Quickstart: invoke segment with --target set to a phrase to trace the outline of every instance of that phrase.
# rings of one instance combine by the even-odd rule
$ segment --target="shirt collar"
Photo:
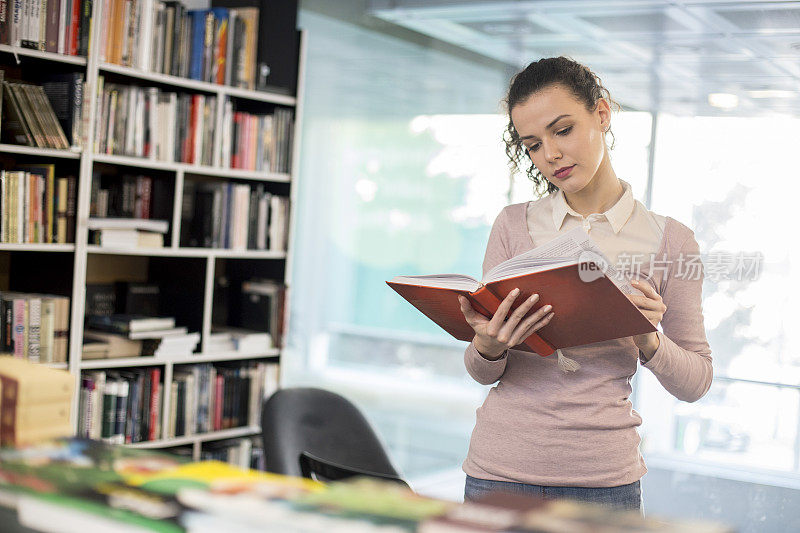
[[[620,181],[624,189],[623,195],[613,206],[603,213],[609,222],[615,234],[620,231],[632,214],[635,204],[630,184],[621,179]],[[582,215],[573,210],[566,201],[563,191],[558,190],[553,197],[553,206],[552,213],[554,225],[557,230],[561,230],[564,220],[568,214],[583,219]]]

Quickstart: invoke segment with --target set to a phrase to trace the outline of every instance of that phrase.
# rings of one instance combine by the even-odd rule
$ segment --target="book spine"
[[[17,405],[19,401],[19,383],[14,379],[0,374],[0,390],[2,390],[2,401],[0,404],[0,445],[4,446],[13,441],[16,424]]]
[[[47,0],[46,28],[45,33],[45,51],[56,53],[58,52],[58,45],[59,27],[58,27],[61,4],[63,0]]]
[[[26,325],[25,320],[25,301],[21,298],[14,298],[13,303],[13,334],[14,356],[18,358],[23,358],[25,354],[25,329]]]
[[[83,56],[87,56],[89,47],[91,23],[92,19],[93,0],[83,0],[81,3],[81,7],[79,25],[77,44],[77,55]]]
[[[28,330],[28,359],[32,362],[38,363],[40,360],[40,339],[41,317],[41,298],[30,298],[28,301],[29,307]]]
[[[103,394],[103,404],[102,408],[103,416],[103,423],[101,435],[102,440],[111,441],[113,436],[116,418],[117,385],[116,381],[110,380],[105,383]]]
[[[150,403],[149,411],[148,440],[156,440],[159,436],[157,431],[158,427],[160,398],[161,392],[160,369],[156,368],[151,370],[151,395],[149,399]]]
[[[8,0],[0,0],[0,44],[9,44],[9,4]]]
[[[81,8],[81,3],[88,0],[71,0],[72,4],[71,7],[67,46],[67,55],[77,55],[78,51],[78,39],[80,26]]]
[[[190,23],[190,47],[189,78],[203,81],[203,68],[204,64],[203,55],[203,49],[205,38],[205,11],[193,10],[188,12]]]

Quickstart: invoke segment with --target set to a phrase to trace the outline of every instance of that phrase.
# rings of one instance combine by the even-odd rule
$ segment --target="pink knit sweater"
[[[630,337],[562,350],[564,355],[577,361],[582,367],[575,373],[565,373],[558,368],[555,355],[544,357],[514,350],[495,362],[481,356],[471,342],[465,353],[465,365],[470,375],[481,384],[496,383],[479,409],[463,469],[470,476],[490,480],[511,481],[550,486],[609,487],[632,483],[640,479],[647,471],[638,447],[641,440],[636,429],[643,420],[630,404],[631,380],[639,364],[638,349]],[[712,360],[704,329],[701,302],[702,276],[675,276],[676,260],[680,254],[699,254],[698,246],[691,229],[667,216],[658,257],[665,255],[671,264],[665,275],[662,268],[650,273],[646,264],[642,269],[667,306],[658,334],[661,345],[645,366],[673,396],[683,401],[694,402],[708,392],[712,379]],[[483,265],[484,272],[501,262],[534,248],[526,223],[526,203],[509,205],[500,213],[492,228]],[[558,313],[558,302],[542,302],[552,304]]]

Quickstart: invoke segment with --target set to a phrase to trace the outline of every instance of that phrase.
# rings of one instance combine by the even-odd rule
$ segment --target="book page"
[[[473,278],[469,276],[457,274],[439,274],[437,275],[399,276],[395,277],[389,282],[410,285],[414,285],[459,290],[465,290],[471,292],[477,290],[480,286],[479,282]]]
[[[544,244],[498,265],[487,273],[484,279],[484,283],[507,277],[508,272],[519,273],[518,268],[523,265],[527,266],[540,265],[547,267],[578,262],[592,261],[598,265],[604,275],[614,282],[621,291],[626,294],[635,294],[639,293],[630,284],[627,279],[611,266],[610,261],[582,227],[576,227]]]

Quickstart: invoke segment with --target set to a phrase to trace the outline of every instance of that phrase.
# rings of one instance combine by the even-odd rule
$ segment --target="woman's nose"
[[[556,142],[545,143],[544,148],[545,156],[548,161],[554,161],[560,159],[562,156]]]

